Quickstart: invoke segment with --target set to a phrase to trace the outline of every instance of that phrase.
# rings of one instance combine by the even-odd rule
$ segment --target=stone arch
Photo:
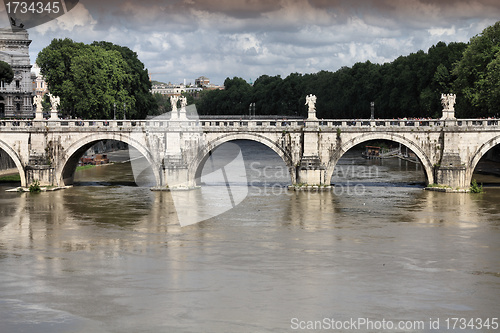
[[[283,161],[288,168],[292,184],[296,182],[295,168],[290,154],[278,144],[266,136],[254,133],[230,133],[228,134],[224,134],[209,142],[202,146],[196,157],[189,167],[191,176],[192,174],[196,180],[200,178],[202,169],[205,162],[209,158],[209,153],[224,143],[236,140],[246,140],[260,143],[266,146],[276,153]]]
[[[18,170],[20,177],[21,181],[21,185],[22,187],[26,187],[27,185],[26,180],[26,176],[23,165],[22,166],[21,160],[18,154],[7,144],[4,141],[0,140],[0,149],[1,149],[9,155],[9,156],[14,162]]]
[[[98,142],[104,140],[112,140],[124,142],[138,150],[149,162],[153,170],[157,186],[161,186],[163,182],[162,181],[161,170],[150,151],[142,144],[129,136],[118,133],[109,133],[104,134],[92,134],[80,139],[73,143],[67,148],[63,159],[57,165],[55,172],[56,176],[56,180],[59,185],[68,185],[72,184],[75,170],[81,155],[93,145]]]
[[[434,177],[433,166],[425,152],[415,143],[398,134],[390,133],[361,133],[345,143],[343,143],[338,152],[329,162],[326,170],[325,171],[325,178],[329,183],[333,175],[334,169],[337,163],[346,152],[355,146],[366,141],[377,140],[388,140],[400,143],[404,145],[414,152],[419,159],[424,169],[424,173],[426,177],[427,183],[434,183]]]
[[[500,136],[497,136],[489,140],[479,147],[479,148],[476,152],[472,157],[467,165],[470,166],[467,171],[466,176],[466,184],[470,184],[472,180],[472,176],[477,165],[482,157],[487,154],[488,151],[495,147],[495,146],[500,144]]]

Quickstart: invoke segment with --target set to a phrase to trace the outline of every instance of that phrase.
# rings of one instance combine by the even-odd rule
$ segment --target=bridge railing
[[[462,119],[450,120],[428,119],[325,119],[317,120],[276,118],[256,119],[201,119],[173,120],[164,119],[144,120],[35,120],[26,119],[24,120],[8,119],[0,120],[0,129],[22,130],[27,128],[36,127],[88,128],[130,129],[147,127],[164,128],[176,128],[180,127],[185,128],[194,127],[232,129],[253,128],[262,129],[267,128],[271,129],[276,128],[300,128],[304,126],[317,126],[325,128],[371,128],[369,127],[382,128],[435,127],[446,126],[492,128],[499,127],[500,119]]]
[[[226,128],[239,127],[246,127],[250,128],[255,127],[300,127],[306,125],[325,127],[356,127],[360,128],[375,127],[403,128],[408,127],[434,127],[445,126],[472,127],[499,127],[499,119],[463,119],[451,120],[429,119],[344,119],[299,120],[277,119],[272,120],[268,119],[258,119],[250,120],[244,119],[240,120],[228,119],[212,119],[199,121],[203,127],[222,127]]]
[[[262,128],[269,127],[267,128],[284,127],[299,127],[304,126],[305,122],[304,120],[300,120],[276,119],[260,119],[246,120],[222,119],[218,120],[215,119],[211,120],[201,120],[200,122],[203,127],[213,127],[236,128],[246,127],[249,128]]]
[[[340,119],[336,120],[318,120],[318,126],[335,127],[413,127],[432,127],[447,126],[470,127],[498,127],[500,119],[461,119],[451,120],[429,119],[378,119],[374,120],[354,119]]]
[[[498,126],[499,124],[500,119],[457,119],[456,122],[457,122],[457,126]]]
[[[380,119],[374,120],[352,119],[340,119],[338,120],[323,120],[319,121],[319,126],[344,127],[421,127],[442,126],[444,122],[442,120],[432,119],[427,120],[415,119]]]
[[[181,121],[159,120],[74,120],[76,119],[66,120],[61,119],[57,120],[0,120],[0,129],[5,128],[16,129],[16,128],[39,127],[48,127],[52,128],[56,127],[67,128],[134,128],[140,128],[148,126],[155,127],[179,127],[200,126],[200,122],[195,120]]]
[[[33,121],[31,120],[0,120],[0,128],[4,128],[8,127],[13,128],[21,128],[32,127],[33,125]]]

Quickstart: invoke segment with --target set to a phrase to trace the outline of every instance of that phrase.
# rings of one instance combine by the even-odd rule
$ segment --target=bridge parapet
[[[131,129],[148,128],[156,128],[186,129],[192,127],[200,127],[204,130],[220,128],[249,129],[257,128],[262,129],[282,129],[286,128],[299,129],[305,126],[306,120],[289,119],[284,118],[266,119],[233,119],[221,117],[222,118],[204,119],[173,120],[164,119],[160,120],[46,120],[0,120],[0,131],[11,130],[19,130],[23,131],[29,128],[69,128],[76,130],[87,128]],[[306,121],[322,129],[329,128],[408,128],[422,127],[426,128],[449,127],[469,127],[476,128],[480,127],[496,129],[500,128],[499,119],[459,119],[451,120],[429,119],[322,119]]]

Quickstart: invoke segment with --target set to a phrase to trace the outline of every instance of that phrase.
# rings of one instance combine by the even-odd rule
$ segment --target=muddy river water
[[[127,162],[77,172],[75,187],[66,190],[37,194],[4,192],[10,185],[0,186],[0,332],[267,332],[324,331],[347,332],[361,331],[380,332],[493,332],[500,319],[500,189],[488,188],[484,194],[447,194],[423,191],[424,174],[415,164],[398,160],[371,161],[362,159],[357,151],[348,152],[337,167],[333,181],[336,185],[334,191],[321,193],[289,192],[284,188],[289,182],[286,169],[277,156],[258,145],[242,143],[241,148],[247,169],[248,183],[240,203],[202,222],[180,227],[177,211],[195,209],[201,197],[217,203],[220,184],[207,184],[191,193],[182,206],[176,203],[169,192],[151,192],[148,187],[133,186],[134,178]],[[114,158],[127,160],[121,151]]]

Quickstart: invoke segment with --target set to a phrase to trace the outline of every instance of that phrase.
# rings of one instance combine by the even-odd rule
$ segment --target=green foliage
[[[442,108],[440,100],[440,93],[450,93],[455,77],[452,72],[453,64],[459,60],[466,47],[465,43],[447,43],[441,42],[429,49],[427,53],[422,51],[398,58],[392,62],[381,65],[369,62],[357,63],[352,67],[343,67],[335,72],[323,71],[305,75],[293,73],[286,77],[263,75],[256,80],[253,87],[240,78],[226,79],[225,84],[227,90],[204,92],[196,104],[200,114],[222,114],[247,115],[250,103],[256,103],[256,114],[265,115],[294,115],[307,116],[307,108],[304,104],[306,95],[313,93],[317,96],[317,117],[322,118],[370,118],[370,103],[375,101],[375,118],[428,117],[440,117]]]
[[[8,175],[0,176],[0,182],[19,182],[21,181],[20,176],[19,174],[15,174],[11,175]]]
[[[70,39],[55,39],[38,54],[37,62],[53,94],[61,97],[61,103],[60,107],[63,115],[80,118],[91,119],[108,119],[113,117],[115,106],[117,118],[123,118],[125,112],[126,119],[137,118],[144,118],[150,111],[154,111],[156,103],[149,91],[151,86],[147,72],[135,53],[127,48],[104,42],[96,42],[90,45],[74,42]]]
[[[0,81],[3,81],[8,84],[12,82],[13,80],[14,74],[12,69],[11,66],[7,63],[3,61],[0,61]]]
[[[483,185],[478,185],[476,180],[474,178],[471,183],[470,192],[473,193],[482,193],[484,192],[483,187]]]
[[[500,101],[500,21],[489,27],[479,35],[472,38],[460,61],[456,65],[454,69],[454,73],[457,77],[454,88],[458,94],[457,99],[457,106],[461,96],[463,100],[460,105],[461,112],[460,116],[493,116],[498,114],[498,105]]]
[[[153,94],[153,97],[157,106],[157,111],[154,115],[159,115],[167,112],[171,110],[171,106],[169,96],[158,93],[154,93],[156,94]]]
[[[51,107],[50,96],[47,94],[45,94],[44,98],[42,100],[42,107],[43,113],[48,114],[50,111]]]
[[[83,165],[79,166],[76,167],[76,171],[91,169],[96,167],[96,165],[88,164],[87,165]]]
[[[127,64],[130,71],[131,79],[126,89],[129,95],[134,96],[135,100],[135,108],[131,114],[131,118],[144,118],[148,115],[152,115],[156,113],[156,105],[155,100],[150,92],[152,86],[147,69],[145,69],[144,65],[138,58],[138,54],[127,47],[120,46],[109,42],[102,41],[100,42],[95,42],[91,45],[98,46],[109,51],[118,51]]]
[[[242,78],[234,77],[233,79],[227,78],[224,83],[225,89],[223,90],[204,91],[201,98],[197,103],[197,107],[198,113],[203,114],[228,115],[239,115],[248,114],[249,106],[252,100],[251,92],[253,87]]]
[[[29,192],[32,193],[39,193],[41,192],[41,188],[38,180],[35,180],[29,187]]]

